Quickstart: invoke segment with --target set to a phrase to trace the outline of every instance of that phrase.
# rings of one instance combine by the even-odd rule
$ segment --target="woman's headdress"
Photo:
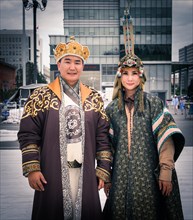
[[[139,85],[141,92],[139,99],[140,97],[140,111],[143,111],[144,107],[143,102],[143,89],[146,78],[144,73],[144,69],[142,60],[137,56],[135,55],[134,50],[134,42],[133,25],[133,21],[129,11],[130,7],[130,6],[124,11],[123,24],[124,43],[125,49],[125,56],[121,58],[119,63],[118,64],[118,69],[115,77],[114,86],[113,96],[112,99],[119,98],[119,107],[121,107],[122,99],[122,93],[121,76],[122,68],[127,67],[134,67],[138,68],[139,72],[139,75],[141,79],[140,86]]]

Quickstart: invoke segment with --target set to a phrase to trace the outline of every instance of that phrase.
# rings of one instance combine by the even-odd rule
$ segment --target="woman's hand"
[[[162,192],[162,195],[169,196],[171,194],[173,186],[172,188],[172,182],[170,181],[159,180],[159,188]]]

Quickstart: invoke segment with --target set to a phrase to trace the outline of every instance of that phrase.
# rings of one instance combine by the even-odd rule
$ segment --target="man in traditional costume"
[[[35,191],[32,215],[32,219],[43,220],[84,219],[101,219],[101,208],[98,190],[104,187],[104,183],[110,181],[111,154],[108,137],[109,123],[103,107],[103,102],[101,97],[97,91],[81,83],[79,79],[80,75],[83,70],[85,60],[89,57],[89,51],[88,47],[80,45],[72,36],[69,43],[59,43],[54,51],[55,57],[60,74],[54,81],[46,86],[36,89],[26,102],[18,134],[22,156],[23,175],[27,177],[30,185]],[[95,169],[95,158],[97,162],[97,166]]]
[[[126,55],[120,60],[114,86],[113,101],[107,106],[106,111],[110,121],[110,134],[113,151],[112,184],[105,184],[105,190],[107,194],[109,193],[104,212],[106,219],[131,220],[166,220],[164,219],[183,220],[183,215],[179,187],[175,170],[175,162],[178,158],[184,146],[184,137],[175,122],[171,114],[164,106],[162,100],[143,91],[143,87],[146,80],[143,64],[140,58],[134,54],[133,36],[131,32],[128,38],[127,31],[132,30],[132,22],[126,9],[124,27]]]

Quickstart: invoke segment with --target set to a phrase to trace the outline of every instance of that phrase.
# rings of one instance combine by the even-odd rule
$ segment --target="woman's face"
[[[131,91],[135,92],[136,88],[139,86],[141,79],[139,76],[139,72],[138,68],[134,67],[126,67],[122,69],[121,79],[122,85],[128,93],[129,92],[133,92]]]

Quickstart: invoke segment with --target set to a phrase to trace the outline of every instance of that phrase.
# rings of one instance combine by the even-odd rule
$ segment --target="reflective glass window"
[[[152,77],[156,77],[156,65],[149,65],[149,76]]]
[[[135,42],[136,44],[140,44],[140,36],[142,35],[135,35]]]
[[[161,35],[157,35],[156,38],[157,36],[157,41],[156,39],[157,44],[161,44],[162,43],[161,39]]]
[[[162,35],[162,39],[161,42],[162,44],[166,44],[167,43],[167,39],[166,35]]]
[[[140,7],[141,5],[141,4],[140,0],[136,0],[136,7]]]
[[[166,80],[170,80],[171,69],[171,65],[164,65],[164,74],[165,72],[164,76],[165,75],[164,79]]]
[[[172,18],[166,18],[166,22],[168,26],[171,26],[172,24]]]
[[[142,1],[141,2],[141,7],[144,8],[146,7],[146,1],[144,0]]]
[[[146,0],[146,7],[151,7],[151,0]]]
[[[162,22],[162,18],[156,18],[156,24],[159,26],[161,26]]]
[[[167,7],[173,8],[172,7],[172,0],[167,0],[166,3],[167,3]]]
[[[149,44],[151,43],[151,35],[146,35],[146,43]]]
[[[149,25],[151,25],[151,18],[146,18],[146,26]]]
[[[162,18],[162,25],[166,25],[167,21],[167,18]]]
[[[151,40],[152,38],[152,44],[156,44],[156,35],[152,35]]]
[[[161,7],[162,3],[162,2],[163,1],[160,0],[156,1],[157,5],[155,6],[160,7]]]

